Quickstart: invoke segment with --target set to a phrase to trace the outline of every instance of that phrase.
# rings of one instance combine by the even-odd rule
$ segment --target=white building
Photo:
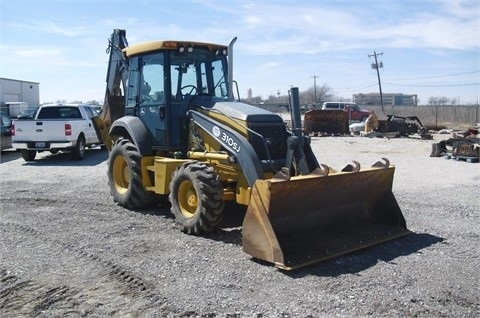
[[[418,98],[416,94],[390,93],[383,93],[382,96],[384,105],[403,106],[417,106]],[[353,95],[353,101],[360,105],[381,105],[380,93],[360,93]]]
[[[30,106],[39,106],[39,83],[12,79],[4,78],[0,78],[0,102],[2,106],[9,102],[26,102]]]

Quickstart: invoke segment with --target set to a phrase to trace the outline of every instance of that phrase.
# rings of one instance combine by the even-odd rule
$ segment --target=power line
[[[474,83],[460,84],[456,84],[438,85],[422,85],[404,84],[399,84],[384,82],[384,84],[399,86],[418,87],[454,87],[471,86],[480,85],[480,83]]]
[[[449,74],[443,75],[431,76],[412,78],[396,79],[392,79],[392,81],[398,81],[411,80],[426,79],[439,78],[455,76],[470,74],[476,73],[480,73],[480,71],[469,71],[471,72],[466,72]]]
[[[373,83],[357,85],[358,86],[347,87],[342,90],[352,91],[355,91],[360,90],[371,87],[378,85],[376,84],[378,83],[374,82]]]

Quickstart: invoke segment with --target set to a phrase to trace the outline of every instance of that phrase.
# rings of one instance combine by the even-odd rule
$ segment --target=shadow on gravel
[[[365,270],[374,266],[380,262],[385,262],[396,266],[394,259],[416,253],[421,254],[423,249],[435,244],[442,243],[444,238],[426,233],[412,233],[404,237],[367,248],[328,260],[290,271],[278,271],[293,278],[300,278],[313,275],[328,277],[334,277],[346,274],[358,274]],[[218,230],[204,235],[201,237],[208,239],[238,246],[242,246],[242,235],[241,233],[243,220],[246,212],[246,207],[234,205],[226,205],[225,210],[224,217]],[[174,217],[170,211],[170,204],[165,204],[146,209],[134,211],[142,214],[159,216],[174,221]],[[259,264],[259,266],[273,266],[272,264],[251,257],[251,261]]]
[[[210,239],[240,246],[242,245],[242,238],[241,229],[246,212],[247,206],[238,205],[228,202],[225,207],[224,212],[224,216],[221,223],[218,231],[208,234],[206,238]]]
[[[0,154],[0,163],[3,163],[15,160],[21,158],[21,153],[15,149],[9,149],[7,150],[2,150]]]
[[[236,245],[241,246],[242,242],[241,233],[241,228],[246,211],[246,206],[241,206],[227,202],[224,211],[224,216],[220,224],[219,228],[215,231],[202,235],[202,237],[216,241],[219,241]],[[168,202],[160,205],[143,209],[137,209],[133,211],[144,214],[158,216],[174,221],[174,217],[170,210],[171,206]],[[178,229],[179,233],[180,229]]]
[[[97,149],[90,149],[86,150],[86,154],[84,160],[73,160],[71,153],[64,152],[60,152],[55,154],[49,154],[45,156],[39,157],[44,153],[37,154],[37,158],[33,161],[29,162],[23,162],[23,165],[30,166],[94,166],[108,159],[108,151],[99,148]]]
[[[166,204],[161,204],[143,209],[137,209],[132,211],[134,211],[145,215],[162,216],[169,219],[173,219],[173,215],[170,211],[171,205],[168,203],[164,203]]]
[[[443,242],[444,238],[425,233],[413,233],[400,239],[388,242],[342,256],[326,261],[292,271],[283,273],[293,278],[299,278],[312,275],[330,277],[334,277],[345,274],[358,274],[364,270],[374,266],[380,262],[385,262],[396,266],[395,259],[401,256],[406,256],[415,253],[422,253],[421,250],[435,244]]]

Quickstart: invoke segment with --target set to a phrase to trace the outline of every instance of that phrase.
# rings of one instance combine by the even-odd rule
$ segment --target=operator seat
[[[142,85],[141,94],[141,95],[146,96],[148,96],[151,90],[151,86],[150,86],[147,81],[146,83],[145,80]]]

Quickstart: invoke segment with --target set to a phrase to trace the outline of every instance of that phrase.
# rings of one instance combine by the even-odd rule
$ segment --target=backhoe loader
[[[184,233],[198,235],[218,229],[223,216],[228,214],[228,209],[224,209],[226,201],[247,207],[242,227],[243,251],[254,258],[265,261],[285,270],[293,269],[403,236],[408,233],[405,220],[392,192],[394,168],[387,159],[380,160],[371,167],[362,170],[358,161],[338,171],[318,162],[312,150],[309,137],[302,134],[298,88],[291,88],[289,95],[293,126],[290,130],[279,115],[254,106],[239,102],[234,95],[233,66],[233,47],[236,37],[227,45],[186,41],[153,41],[128,46],[125,30],[115,29],[110,37],[107,52],[109,56],[105,102],[100,116],[94,121],[98,132],[109,151],[108,176],[111,193],[115,202],[125,208],[138,209],[169,202],[176,222]]]

